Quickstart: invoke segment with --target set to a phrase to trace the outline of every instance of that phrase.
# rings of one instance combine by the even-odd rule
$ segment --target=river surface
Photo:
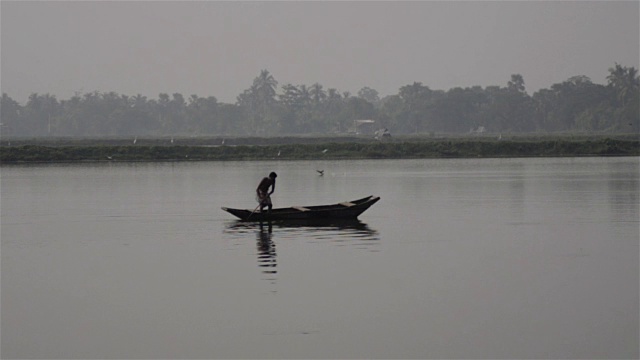
[[[3,166],[1,170],[1,358],[167,359],[228,358],[639,358],[639,159],[633,158],[604,158],[407,160],[137,163]],[[279,174],[273,200],[276,207],[330,204],[377,194],[382,199],[349,226],[316,226],[248,225],[236,222],[221,206],[255,209],[254,191],[260,179],[273,170]]]

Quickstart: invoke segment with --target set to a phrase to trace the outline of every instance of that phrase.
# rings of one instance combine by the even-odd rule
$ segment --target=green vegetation
[[[9,137],[131,137],[161,138],[175,136],[255,136],[266,137],[311,134],[342,134],[371,131],[386,128],[394,135],[486,133],[581,133],[640,133],[640,81],[637,70],[616,64],[609,70],[608,85],[594,84],[587,76],[575,76],[529,95],[522,75],[514,74],[505,86],[472,87],[435,90],[418,82],[400,87],[397,94],[380,98],[376,90],[364,86],[355,96],[332,88],[326,89],[317,83],[310,86],[286,84],[278,88],[278,82],[267,70],[263,70],[248,89],[238,96],[235,104],[219,103],[216,98],[160,93],[158,99],[148,99],[143,95],[129,96],[111,92],[78,94],[70,99],[61,101],[50,95],[32,94],[24,107],[4,93],[0,103],[2,141]],[[370,129],[356,128],[356,120],[375,120]]]
[[[455,137],[435,139],[409,137],[384,141],[377,141],[361,138],[356,141],[346,141],[342,138],[279,138],[280,141],[254,138],[252,142],[264,145],[250,145],[248,139],[230,139],[230,143],[234,141],[248,143],[243,145],[227,145],[205,146],[201,144],[205,139],[185,141],[185,145],[155,145],[153,139],[141,139],[138,144],[118,144],[116,139],[113,144],[106,140],[100,145],[89,145],[80,141],[74,144],[69,140],[60,143],[48,142],[37,144],[20,143],[15,145],[0,147],[0,163],[102,161],[202,161],[225,160],[286,160],[305,159],[309,160],[332,159],[382,159],[427,158],[531,157],[582,156],[640,156],[640,139],[628,135],[607,137],[567,136],[545,137],[517,137],[501,140],[495,138],[465,137]],[[217,139],[208,139],[210,143]]]

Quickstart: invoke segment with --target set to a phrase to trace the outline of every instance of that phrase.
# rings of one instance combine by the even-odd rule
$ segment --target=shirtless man
[[[271,172],[268,177],[263,178],[257,188],[256,191],[257,196],[256,199],[259,203],[261,213],[263,211],[264,207],[268,207],[268,212],[270,212],[272,208],[272,204],[270,196],[275,190],[275,186],[277,174],[275,172]],[[268,191],[271,186],[271,192]]]

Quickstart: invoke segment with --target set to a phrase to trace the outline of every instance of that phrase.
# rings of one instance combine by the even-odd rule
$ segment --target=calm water
[[[1,358],[639,358],[639,163],[638,158],[555,159],[231,162],[3,166],[1,173]],[[297,227],[242,225],[219,207],[255,208],[253,192],[259,180],[271,171],[279,173],[274,201],[275,206],[309,205],[339,202],[375,194],[383,198],[349,227]],[[315,169],[325,169],[325,176],[318,176]]]

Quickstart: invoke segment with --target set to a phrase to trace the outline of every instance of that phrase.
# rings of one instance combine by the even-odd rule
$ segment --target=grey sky
[[[383,96],[397,94],[400,87],[418,81],[433,89],[447,90],[453,87],[505,85],[512,74],[522,74],[529,94],[575,75],[588,75],[594,82],[605,84],[609,68],[616,62],[624,66],[640,67],[640,2],[584,1],[364,2],[213,2],[209,1],[191,2],[113,1],[97,2],[13,2],[3,0],[0,4],[1,22],[1,88],[15,100],[23,104],[30,93],[49,93],[68,100],[75,92],[112,91],[127,95],[141,94],[154,99],[161,93],[216,97],[221,102],[234,103],[237,95],[249,87],[262,69],[267,69],[280,84],[309,85],[316,83],[354,94],[365,85],[375,89]]]

